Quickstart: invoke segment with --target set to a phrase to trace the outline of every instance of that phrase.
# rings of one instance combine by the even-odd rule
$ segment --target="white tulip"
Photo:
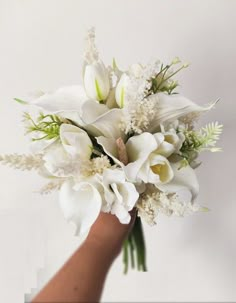
[[[125,104],[127,97],[127,86],[128,86],[130,82],[130,78],[129,77],[125,72],[121,77],[118,83],[116,88],[115,95],[116,102],[120,108],[123,108]]]
[[[161,183],[162,184],[170,182],[173,177],[173,172],[170,165],[169,161],[163,156],[158,153],[158,149],[164,141],[164,135],[159,136],[159,142],[156,137],[149,133],[143,133],[143,134],[131,137],[126,144],[127,155],[128,153],[129,164],[125,166],[118,159],[118,155],[116,141],[112,138],[98,137],[97,141],[103,148],[107,155],[108,155],[113,159],[115,163],[121,166],[126,174],[128,180],[130,180],[133,182],[141,182],[157,184]]]
[[[196,174],[194,170],[189,165],[180,169],[179,169],[181,164],[177,162],[178,163],[172,163],[171,166],[174,173],[174,178],[167,184],[160,184],[156,185],[157,188],[166,193],[176,193],[180,196],[183,197],[183,201],[189,202],[193,202],[196,198],[199,192],[199,186]]]
[[[183,144],[185,138],[183,134],[181,133],[177,134],[176,131],[172,130],[174,131],[163,132],[165,133],[156,133],[153,135],[156,140],[158,144],[158,147],[156,151],[155,152],[167,158],[168,157],[175,152],[178,152],[182,145],[182,142]]]
[[[44,154],[43,158],[44,162],[44,166],[47,171],[51,176],[58,177],[71,177],[75,173],[76,163],[71,156],[71,155],[66,152],[61,143],[57,140],[46,148],[44,150]]]
[[[90,64],[85,65],[83,79],[84,77],[84,84],[85,90],[89,98],[97,100],[100,101],[105,101],[108,96],[110,89],[110,84],[109,75],[108,71],[102,61],[99,60],[94,62]]]
[[[170,165],[169,161],[163,156],[157,153],[157,150],[159,146],[154,136],[148,133],[144,133],[137,136],[131,137],[128,141],[126,145],[128,155],[130,162],[124,169],[128,179],[139,181],[143,181],[144,183],[163,184],[170,182],[173,177],[173,172]]]
[[[86,132],[78,127],[68,124],[62,124],[60,128],[60,141],[58,140],[48,146],[44,148],[44,154],[43,158],[45,162],[44,165],[47,170],[52,176],[61,177],[66,177],[75,176],[79,175],[82,164],[89,160],[91,156],[92,152],[93,145],[89,137]]]
[[[90,157],[92,153],[93,144],[88,135],[84,130],[80,129],[80,128],[70,124],[62,124],[60,127],[60,136],[61,142],[66,152],[72,156],[76,156],[80,158],[81,159],[90,159]]]

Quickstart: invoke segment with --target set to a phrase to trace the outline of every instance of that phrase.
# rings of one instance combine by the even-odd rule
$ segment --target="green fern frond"
[[[206,125],[206,126],[200,129],[199,134],[201,137],[202,148],[204,149],[205,148],[209,149],[210,147],[214,147],[219,137],[223,130],[223,125],[218,123],[219,122],[213,122]]]
[[[198,156],[199,152],[206,151],[217,152],[221,151],[221,148],[215,147],[216,144],[219,139],[219,137],[223,130],[223,125],[218,123],[219,122],[212,122],[203,127],[199,130],[198,131],[185,129],[184,133],[185,137],[185,140],[180,150],[180,155],[186,160],[190,163],[194,161]]]

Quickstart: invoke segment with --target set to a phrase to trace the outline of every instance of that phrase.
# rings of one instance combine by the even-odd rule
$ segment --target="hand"
[[[130,224],[121,224],[116,216],[109,213],[105,213],[101,212],[95,223],[93,225],[85,242],[90,243],[98,248],[99,247],[105,250],[110,253],[115,257],[119,254],[122,248],[123,243],[126,238],[131,230],[135,221],[136,215],[136,209],[134,209],[130,212],[131,218]]]

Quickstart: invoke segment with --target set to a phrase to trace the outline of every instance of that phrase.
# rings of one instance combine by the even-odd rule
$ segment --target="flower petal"
[[[180,164],[179,162],[171,164],[174,175],[172,181],[166,184],[160,184],[156,185],[156,187],[163,191],[170,193],[186,192],[186,194],[190,193],[191,198],[192,202],[197,197],[199,190],[199,186],[197,178],[194,170],[189,166],[183,167],[179,170]]]
[[[81,117],[85,124],[89,124],[93,123],[96,119],[105,113],[109,111],[109,108],[105,105],[92,100],[88,100],[82,105],[81,110]]]
[[[43,159],[45,162],[44,166],[49,172],[52,176],[61,177],[68,177],[73,175],[73,172],[75,168],[71,156],[66,152],[61,143],[57,140],[46,148],[45,147]]]
[[[195,113],[197,114],[201,112],[207,111],[215,105],[213,104],[203,107],[198,105],[186,98],[180,95],[169,95],[165,93],[158,93],[148,97],[150,101],[156,101],[156,105],[155,109],[157,114],[156,113],[155,119],[152,123],[149,129],[150,132],[157,130],[160,124],[168,121],[169,122],[186,115],[191,113]]]
[[[43,151],[44,149],[48,147],[52,144],[58,139],[56,138],[52,138],[54,139],[47,140],[43,139],[45,140],[40,140],[32,141],[30,144],[29,148],[32,153],[39,153]]]
[[[118,218],[122,224],[128,224],[131,218],[129,212],[135,205],[138,199],[139,195],[137,191],[135,186],[131,183],[126,181],[124,171],[120,169],[107,169],[103,175],[103,184],[104,188],[108,188],[111,192],[113,194],[113,198],[111,202],[107,201],[110,206],[110,212],[118,217]]]
[[[85,234],[90,228],[97,218],[100,212],[101,208],[101,197],[99,193],[94,186],[93,187],[90,183],[84,182],[75,185],[73,181],[66,181],[62,186],[59,193],[59,203],[65,218],[69,221],[73,222],[77,226],[76,234]]]
[[[94,62],[90,64],[85,64],[83,73],[84,79],[84,86],[87,94],[90,98],[101,101],[106,99],[109,93],[110,88],[109,73],[103,62],[100,60]]]
[[[68,124],[62,124],[60,127],[60,138],[63,146],[67,152],[73,156],[78,156],[82,158],[90,158],[92,151],[93,144],[92,143],[87,133],[83,130],[78,127]]]
[[[123,164],[118,158],[118,151],[117,147],[116,140],[112,138],[107,138],[103,136],[99,136],[101,137],[96,137],[98,144],[100,144],[107,155],[112,158],[115,163],[121,166],[123,166]]]
[[[173,178],[174,174],[169,162],[166,158],[161,155],[153,153],[152,153],[149,158],[150,171],[149,178],[149,183],[156,183],[151,181],[151,176],[158,176],[159,181],[158,183],[166,183],[170,182]]]
[[[82,104],[88,99],[82,86],[76,85],[72,86],[68,86],[60,88],[54,92],[50,93],[46,93],[41,96],[30,103],[33,105],[35,105],[44,109],[50,112],[71,111],[75,111],[73,110],[79,111]]]
[[[126,167],[125,165],[124,170],[129,180],[136,180],[138,173],[140,169],[144,163],[148,158],[151,152],[153,152],[157,147],[158,146],[156,141],[154,137],[149,133],[143,133],[143,134],[131,137],[127,142],[126,145],[129,161],[130,162]]]
[[[85,124],[87,124],[83,127],[85,128],[94,136],[100,136],[102,135],[106,137],[111,138],[117,139],[121,137],[122,139],[125,137],[125,133],[120,130],[120,126],[121,120],[123,116],[123,111],[117,108],[109,110],[108,108],[104,106],[103,110],[108,109],[107,111],[102,114],[101,115],[98,111],[98,107],[97,106],[95,110],[91,102],[89,103],[86,102],[85,106],[82,109],[82,113],[81,117]]]

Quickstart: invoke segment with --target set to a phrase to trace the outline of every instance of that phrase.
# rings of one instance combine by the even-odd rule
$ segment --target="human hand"
[[[131,220],[129,224],[121,224],[116,216],[109,213],[105,213],[101,212],[99,216],[93,225],[85,242],[96,246],[96,248],[100,248],[110,254],[114,257],[118,256],[122,248],[124,241],[127,237],[132,228],[136,218],[136,209],[134,209],[130,212]]]

